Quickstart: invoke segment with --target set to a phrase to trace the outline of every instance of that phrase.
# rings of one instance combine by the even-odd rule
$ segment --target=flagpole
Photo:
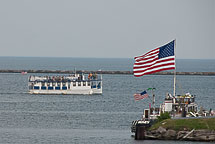
[[[153,108],[153,116],[155,116],[155,96],[154,92],[155,88],[149,88],[146,90],[151,90],[153,98],[152,100]]]
[[[174,86],[173,95],[175,98],[176,92],[176,57],[175,53],[176,49],[176,38],[174,41],[174,52],[175,60],[175,64],[174,77]]]

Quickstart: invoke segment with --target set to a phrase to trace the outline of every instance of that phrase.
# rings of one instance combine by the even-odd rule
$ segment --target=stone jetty
[[[215,141],[215,131],[213,130],[206,130],[208,129],[200,130],[196,130],[194,129],[190,131],[185,128],[184,130],[180,131],[176,131],[171,129],[167,129],[162,127],[159,127],[158,129],[150,131],[146,131],[145,135],[145,139],[151,139],[168,140],[178,140],[195,141]]]
[[[24,71],[24,72],[31,73],[51,73],[66,74],[70,74],[75,72],[72,70],[0,70],[0,73],[20,73]],[[131,71],[91,71],[77,70],[76,73],[91,73],[108,74],[120,74],[127,75],[131,75],[134,73]],[[198,75],[211,76],[215,76],[215,72],[176,72],[177,75]],[[151,75],[173,75],[173,72],[158,72],[153,74]]]
[[[192,118],[174,119],[167,119],[160,122],[153,121],[155,122],[150,124],[139,123],[136,125],[135,132],[135,140],[172,140],[193,141],[206,141],[215,142],[215,117],[200,117],[196,118]]]

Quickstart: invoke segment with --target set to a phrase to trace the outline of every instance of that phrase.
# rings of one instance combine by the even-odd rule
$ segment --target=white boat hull
[[[74,91],[70,90],[57,90],[59,91],[53,90],[30,90],[30,94],[56,94],[61,95],[61,94],[65,95],[80,94],[85,94],[90,95],[88,94],[93,94],[92,90],[84,90],[78,91],[72,90]]]

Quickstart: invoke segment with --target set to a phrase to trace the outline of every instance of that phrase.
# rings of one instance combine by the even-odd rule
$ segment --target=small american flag
[[[148,97],[149,96],[146,91],[141,92],[143,93],[135,93],[134,96],[135,101],[136,100],[140,100]]]
[[[134,57],[135,61],[133,69],[134,76],[139,77],[144,75],[162,71],[167,70],[175,69],[175,57],[174,52],[175,40],[174,40],[169,43],[163,46],[154,49],[141,56]]]

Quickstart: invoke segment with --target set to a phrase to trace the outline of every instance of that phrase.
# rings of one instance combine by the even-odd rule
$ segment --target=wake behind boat
[[[29,93],[32,94],[69,94],[67,95],[76,94],[102,94],[102,75],[99,76],[98,74],[92,74],[90,73],[86,79],[86,76],[83,74],[74,74],[66,76],[31,76],[30,75],[28,84],[29,88]]]

